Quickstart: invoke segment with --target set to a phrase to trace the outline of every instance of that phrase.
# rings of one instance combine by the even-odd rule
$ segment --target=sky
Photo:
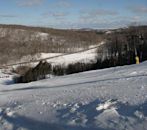
[[[124,27],[132,25],[147,25],[147,0],[0,0],[0,24],[15,24],[32,26],[36,26],[66,29],[83,28],[103,29],[114,28]]]

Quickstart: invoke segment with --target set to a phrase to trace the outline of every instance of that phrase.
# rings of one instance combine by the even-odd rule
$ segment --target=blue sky
[[[3,24],[17,24],[35,26],[41,26],[57,28],[95,28],[99,29],[114,28],[122,27],[134,24],[147,24],[147,0],[0,0],[0,23]]]

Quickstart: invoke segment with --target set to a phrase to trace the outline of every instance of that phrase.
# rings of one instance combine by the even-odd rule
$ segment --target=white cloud
[[[69,1],[65,0],[58,0],[56,4],[54,5],[58,7],[68,8],[72,6],[72,5]]]
[[[0,14],[0,17],[3,18],[12,18],[19,17],[17,15],[5,14]]]
[[[19,6],[23,6],[28,7],[41,5],[44,1],[45,0],[19,0],[18,3]]]
[[[96,18],[108,16],[114,16],[118,15],[118,12],[110,10],[100,9],[96,9],[98,10],[85,11],[81,11],[80,15],[81,19],[93,19],[94,18],[95,19]]]
[[[118,13],[119,12],[109,10],[101,9],[96,9],[98,10],[94,10],[90,12],[89,11],[89,15],[96,16],[100,16],[100,15],[104,16],[109,15],[117,15]]]
[[[67,16],[68,16],[69,13],[65,12],[48,12],[50,13],[46,13],[42,15],[47,18],[50,17],[52,17],[56,19],[63,19]]]
[[[142,5],[140,6],[136,6],[128,7],[129,9],[130,10],[134,13],[147,13],[147,6]]]
[[[79,21],[80,24],[88,24],[88,25],[92,24],[96,25],[101,24],[105,24],[110,22],[111,21],[113,20],[109,18],[106,16],[115,17],[118,15],[118,12],[114,11],[101,9],[97,9],[97,10],[86,11],[82,11],[80,12]]]

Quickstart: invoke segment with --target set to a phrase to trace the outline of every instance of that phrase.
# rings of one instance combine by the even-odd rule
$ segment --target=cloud
[[[53,13],[52,16],[57,17],[63,17],[67,16],[67,13],[59,12],[55,12],[57,13]]]
[[[119,12],[109,10],[99,9],[97,10],[96,10],[89,12],[89,15],[96,16],[100,16],[101,15],[105,16],[108,15],[106,16],[111,15],[117,15],[118,13]]]
[[[70,8],[72,5],[72,3],[67,0],[58,0],[54,5],[55,7],[62,8]]]
[[[51,12],[43,14],[44,17],[52,17],[56,19],[63,19],[67,16],[68,16],[69,13],[65,12]]]
[[[17,15],[5,14],[0,14],[0,17],[3,18],[14,18],[19,17]]]
[[[61,28],[85,28],[89,27],[90,29],[90,27],[95,28],[101,28],[99,27],[104,28],[106,24],[108,26],[111,22],[112,21],[108,19],[110,18],[106,16],[117,16],[118,13],[114,11],[108,10],[91,10],[89,11],[80,11],[79,13],[79,17],[77,17],[73,20],[74,19],[69,19],[68,17],[70,13],[68,12],[61,11],[60,13],[60,11],[58,12],[59,11],[45,13],[43,16],[44,17],[48,19],[46,20],[50,22],[47,24],[54,26],[52,27]],[[98,16],[102,16],[102,17],[100,17]],[[107,17],[103,17],[104,16],[105,16]],[[52,19],[53,18],[55,19]]]
[[[102,17],[97,18],[95,17],[94,19],[94,17],[90,19],[80,19],[80,16],[79,19],[74,20],[70,19],[67,18],[69,17],[63,17],[63,19],[56,20],[48,19],[42,22],[47,22],[42,24],[45,24],[43,25],[49,26],[55,28],[71,29],[72,28],[89,28],[102,29],[115,28],[126,27],[131,25],[135,23],[135,24],[139,25],[143,25],[147,24],[147,21],[144,20],[143,21],[141,16],[119,16],[121,15],[116,16],[116,17],[112,19],[105,17],[106,18]]]
[[[50,8],[61,8],[59,9],[63,8],[61,9],[69,8],[73,6],[71,2],[67,0],[58,0],[56,1],[51,4],[50,3]]]
[[[101,15],[102,17],[107,16],[114,16],[118,15],[118,12],[110,10],[100,9],[96,9],[98,10],[85,11],[81,11],[80,15],[81,19],[89,19],[93,18],[91,19],[95,18],[94,19],[98,17],[98,19]]]
[[[147,6],[142,5],[140,6],[136,6],[128,7],[128,9],[134,13],[147,13]]]
[[[118,15],[118,12],[114,11],[101,9],[97,9],[97,10],[86,11],[82,11],[80,12],[79,21],[81,23],[94,24],[98,24],[108,22],[108,18],[111,19],[107,16],[114,17]]]
[[[19,0],[18,3],[19,7],[20,6],[28,7],[41,5],[44,1],[45,0]]]
[[[79,21],[77,21],[77,27],[90,28],[104,28],[102,29],[107,28],[117,28],[129,26],[130,24],[135,23],[139,25],[145,24],[146,22],[146,20],[143,20],[141,16],[137,15],[133,16],[128,16],[114,15],[113,17],[113,15],[110,17],[92,17],[95,15],[88,15],[87,17],[85,16],[81,16],[79,17]],[[96,15],[94,16],[98,16],[100,15]]]
[[[141,21],[141,17],[139,16],[134,16],[133,15],[132,20],[137,21]]]

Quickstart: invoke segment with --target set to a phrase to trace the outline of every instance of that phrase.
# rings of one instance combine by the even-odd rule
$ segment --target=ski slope
[[[5,74],[0,71],[0,130],[147,130],[147,61],[139,65],[134,65],[91,71],[85,72],[71,75],[52,78],[26,84],[13,84],[12,79],[12,75]]]
[[[28,55],[23,57],[16,62],[13,61],[12,63],[6,65],[0,66],[0,68],[8,68],[8,66],[11,70],[13,67],[13,69],[23,65],[25,66],[29,66],[33,67],[37,65],[41,60],[45,60],[54,66],[55,65],[67,66],[67,65],[76,63],[80,62],[78,63],[91,63],[96,62],[96,61],[98,57],[97,52],[97,48],[98,46],[90,46],[92,47],[86,50],[82,50],[72,53],[40,53],[33,55]],[[99,45],[99,46],[103,44],[105,43],[103,42],[102,41]]]

